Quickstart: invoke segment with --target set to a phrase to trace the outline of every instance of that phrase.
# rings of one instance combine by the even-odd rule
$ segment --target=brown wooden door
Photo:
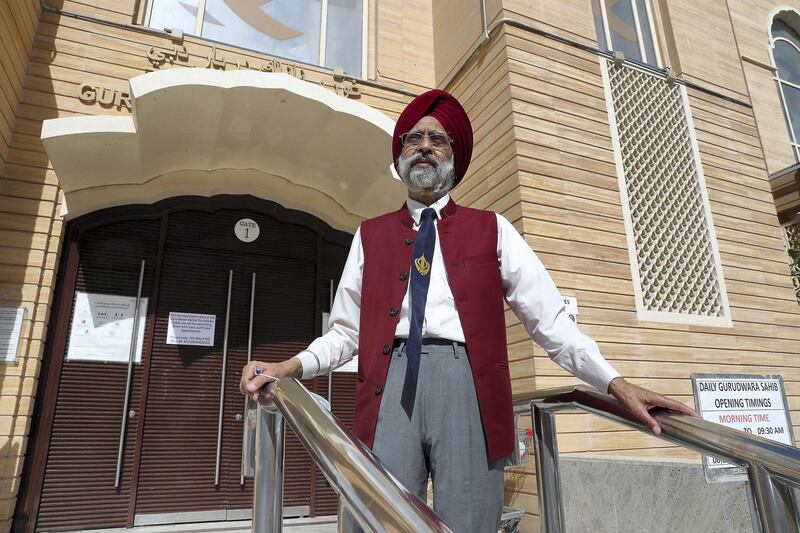
[[[330,280],[338,282],[348,249],[347,238],[306,215],[276,209],[261,211],[222,208],[190,211],[170,209],[144,220],[126,220],[97,226],[81,236],[75,291],[135,297],[141,259],[147,260],[142,294],[149,302],[142,363],[134,366],[130,407],[137,415],[128,421],[122,465],[121,487],[113,488],[127,364],[60,360],[64,353],[57,354],[58,387],[43,476],[34,507],[38,531],[76,530],[146,523],[236,519],[245,517],[252,501],[252,479],[241,482],[241,453],[243,397],[238,391],[239,376],[247,358],[252,275],[256,276],[253,310],[252,358],[274,362],[297,354],[320,332],[321,312],[328,310]],[[291,431],[287,430],[284,506],[298,514],[330,514],[335,512],[337,499]],[[170,311],[216,316],[213,347],[166,344]],[[351,423],[355,380],[343,375],[334,379],[334,413]],[[259,224],[261,235],[255,242],[239,242],[232,229],[240,218],[251,218]],[[224,395],[218,484],[215,480],[217,469],[217,442],[221,385]],[[226,373],[222,382],[222,368],[226,310],[229,322]],[[327,378],[319,378],[306,385],[326,396]],[[229,310],[227,304],[229,276],[231,291]]]
[[[168,246],[164,254],[148,387],[136,506],[136,524],[182,521],[174,513],[184,513],[183,519],[224,520],[226,516],[228,483],[226,458],[220,450],[219,468],[217,464],[218,428],[226,317],[228,321],[228,357],[241,348],[241,341],[237,338],[244,302],[243,281],[236,256],[224,251]],[[215,316],[213,346],[167,344],[170,313],[189,313]],[[234,365],[226,364],[226,385],[236,371]],[[231,289],[230,309],[227,304],[229,281]],[[203,512],[207,514],[185,515],[191,512]],[[228,425],[223,417],[223,432]]]
[[[60,377],[54,414],[39,503],[36,527],[37,531],[58,531],[125,526],[129,502],[137,420],[128,417],[119,489],[114,487],[128,364],[124,362],[68,360],[63,352],[56,355],[64,360],[59,365]],[[84,235],[79,242],[81,251],[74,293],[101,294],[136,298],[141,261],[146,261],[142,296],[152,302],[160,220],[110,224],[93,230]],[[129,409],[139,412],[143,364],[134,364]],[[73,313],[76,301],[74,296],[70,302]],[[149,342],[149,332],[145,332],[145,343]]]
[[[164,254],[147,397],[136,507],[136,523],[142,524],[185,520],[220,520],[243,517],[252,504],[252,480],[241,480],[241,460],[243,397],[238,390],[239,377],[247,357],[252,282],[255,273],[252,334],[252,359],[280,362],[305,348],[319,329],[317,294],[318,239],[316,233],[303,226],[283,223],[256,213],[245,213],[260,224],[261,236],[255,243],[241,243],[230,230],[243,212],[220,211],[216,213],[184,213],[170,217],[167,246]],[[291,514],[310,514],[312,486],[311,461],[291,431],[287,431],[285,463],[284,505]],[[166,343],[170,312],[216,315],[214,346],[177,346]],[[227,349],[221,433],[218,429],[226,315],[228,319]],[[222,448],[217,462],[217,436]],[[227,307],[228,280],[232,299]]]
[[[243,263],[248,292],[255,272],[252,339],[252,359],[273,362],[282,361],[302,351],[315,336],[315,302],[316,290],[315,261],[301,255],[275,255],[274,251],[272,255],[247,255]],[[238,391],[239,374],[246,361],[246,350],[237,351],[234,362],[237,375],[228,382],[230,402],[226,402],[226,420],[229,426],[226,448],[228,460],[229,509],[249,509],[252,505],[252,488],[249,482],[240,485],[243,422],[237,420],[236,414],[243,413],[244,398]],[[288,514],[306,515],[310,513],[311,501],[311,460],[292,431],[286,431],[284,478],[284,506]],[[247,335],[249,317],[240,322],[241,333]]]

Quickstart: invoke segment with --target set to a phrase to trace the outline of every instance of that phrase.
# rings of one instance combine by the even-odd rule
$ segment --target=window
[[[362,76],[366,54],[364,48],[364,24],[366,20],[366,0],[151,0],[148,25],[157,28],[180,28],[186,33],[229,44],[302,62],[331,68],[342,67],[346,73],[358,77]]]
[[[772,24],[771,33],[772,54],[776,70],[775,77],[796,159],[800,161],[800,34],[783,20],[776,18]]]
[[[634,59],[655,66],[659,66],[658,54],[652,30],[653,26],[650,8],[646,0],[592,0],[592,6],[599,47],[604,50],[622,51],[626,59]]]
[[[615,157],[638,316],[640,320],[726,327],[731,325],[730,313],[718,248],[685,86],[665,80],[634,66],[620,65],[601,57],[601,65]]]

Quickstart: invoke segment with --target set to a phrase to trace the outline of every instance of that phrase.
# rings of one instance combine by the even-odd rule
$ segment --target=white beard
[[[433,156],[428,158],[423,154],[417,154],[407,158],[401,155],[398,158],[398,172],[401,178],[411,192],[418,193],[426,191],[431,191],[435,194],[445,193],[452,189],[455,180],[454,159],[441,160]],[[415,163],[423,159],[431,163],[431,166],[414,166]]]

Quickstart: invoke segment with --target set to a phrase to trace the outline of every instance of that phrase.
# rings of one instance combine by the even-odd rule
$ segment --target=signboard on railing
[[[747,433],[794,446],[794,440],[783,383],[782,376],[731,375],[715,374],[692,374],[692,380],[696,409],[703,419],[737,429]],[[709,456],[704,456],[703,460],[706,482],[735,481],[746,481],[746,474],[743,468]]]

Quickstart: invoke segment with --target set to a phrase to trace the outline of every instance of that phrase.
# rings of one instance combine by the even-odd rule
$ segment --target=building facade
[[[400,206],[404,190],[390,170],[392,121],[414,95],[434,87],[448,89],[462,101],[474,125],[475,147],[469,172],[454,194],[459,203],[500,212],[512,222],[546,265],[563,295],[577,300],[579,325],[626,378],[692,404],[691,373],[781,374],[793,419],[800,407],[798,275],[800,236],[800,1],[684,0],[328,0],[249,2],[238,0],[12,0],[0,3],[0,301],[5,362],[0,362],[0,531],[69,531],[185,521],[236,520],[248,516],[251,486],[241,475],[241,400],[236,377],[248,357],[279,360],[296,353],[321,331],[352,235],[361,220]],[[690,452],[582,413],[559,415],[559,451],[616,465],[623,458],[657,464],[698,461]],[[515,392],[575,383],[530,338],[509,310],[507,318],[511,378]],[[288,440],[286,508],[297,516],[335,514],[336,498],[296,440]],[[525,510],[522,531],[538,530],[535,471],[529,466],[507,470],[506,503]],[[351,422],[355,375],[344,372],[307,384],[324,396],[332,389],[334,414]]]

